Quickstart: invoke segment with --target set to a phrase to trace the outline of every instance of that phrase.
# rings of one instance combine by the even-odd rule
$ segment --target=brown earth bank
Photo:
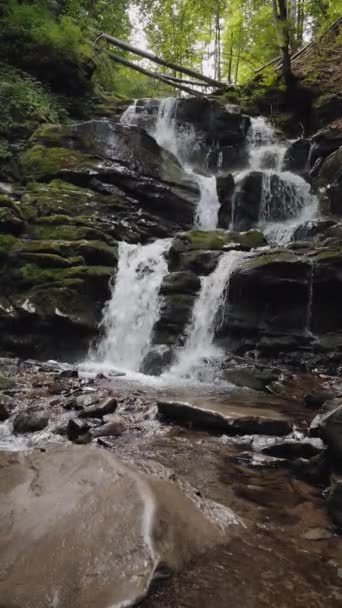
[[[1,452],[2,563],[6,575],[0,581],[3,607],[48,606],[51,593],[58,606],[92,606],[96,596],[97,607],[112,605],[115,598],[132,606],[138,596],[143,606],[163,608],[200,605],[210,608],[227,606],[285,606],[340,606],[342,568],[340,467],[341,443],[340,426],[342,385],[336,378],[323,375],[289,374],[284,368],[262,391],[231,386],[152,386],[107,374],[90,375],[65,365],[2,358],[0,446],[6,450]],[[139,526],[154,503],[150,522],[153,545],[149,543]],[[195,412],[186,421],[171,413],[184,403]],[[269,434],[272,419],[276,431],[279,420],[288,421],[288,435]],[[218,412],[236,425],[210,425]],[[41,571],[48,566],[47,556],[57,556],[42,584]],[[168,418],[162,413],[164,403],[170,404]],[[239,427],[238,421],[251,426]]]

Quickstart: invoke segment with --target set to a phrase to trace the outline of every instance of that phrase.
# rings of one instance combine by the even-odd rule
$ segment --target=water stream
[[[138,372],[149,347],[151,334],[154,324],[158,320],[160,303],[159,292],[162,281],[168,270],[167,262],[165,256],[171,244],[171,239],[161,239],[147,245],[131,245],[124,242],[119,243],[119,258],[118,269],[112,291],[112,296],[105,309],[101,325],[104,331],[104,336],[94,356],[95,360],[99,360],[106,366]]]
[[[176,362],[170,370],[170,374],[183,377],[197,378],[199,369],[203,363],[210,367],[210,361],[215,365],[218,359],[224,355],[223,351],[214,344],[215,333],[222,323],[222,315],[224,303],[228,299],[230,278],[234,271],[247,254],[240,251],[232,251],[223,253],[214,271],[206,277],[202,277],[200,293],[195,303],[190,324],[186,332],[187,336],[185,346],[178,354]]]

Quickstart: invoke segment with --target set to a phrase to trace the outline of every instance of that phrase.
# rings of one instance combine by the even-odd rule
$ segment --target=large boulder
[[[337,150],[342,146],[342,129],[338,127],[328,127],[321,130],[312,138],[312,143],[310,155],[310,166],[313,167],[316,162],[320,157],[324,159]]]
[[[144,210],[171,221],[176,215],[180,224],[185,227],[192,225],[195,206],[199,196],[198,188],[184,172],[175,157],[161,148],[144,130],[134,126],[126,126],[103,119],[74,124],[69,126],[44,126],[36,132],[33,139],[34,145],[21,155],[21,165],[25,179],[45,179],[56,177],[61,177],[78,185],[88,186],[97,184],[101,191],[112,192],[114,187],[136,200]]]
[[[340,217],[342,214],[342,147],[341,147],[329,155],[324,161],[321,166],[317,177],[315,181],[316,187],[320,192],[321,206],[322,211],[326,214],[328,213]]]
[[[291,349],[297,342],[298,336],[302,336],[300,340],[303,345],[303,335],[307,332],[308,316],[308,306],[312,273],[311,264],[289,251],[275,250],[257,253],[242,261],[231,276],[229,288],[229,297],[225,305],[223,321],[217,336],[225,342],[236,341],[239,346],[257,344],[262,350],[262,344],[268,338],[272,342],[267,346],[271,349],[273,344],[273,352],[278,353],[278,337],[286,338],[286,347]]]
[[[342,323],[342,251],[340,241],[336,244],[325,248],[318,252],[312,257],[313,271],[312,305],[310,315],[311,329],[313,333],[322,335],[330,332],[336,334],[341,331]]]
[[[260,218],[263,190],[263,173],[259,171],[252,171],[244,175],[237,184],[233,197],[232,206],[232,225],[235,230],[241,231],[248,230],[256,226]]]
[[[282,169],[285,171],[290,171],[298,174],[306,178],[309,168],[308,164],[311,146],[311,141],[307,139],[300,139],[293,142],[286,151],[284,156]]]
[[[19,454],[1,453],[1,516],[0,557],[1,571],[7,575],[1,577],[0,586],[1,603],[5,606],[24,606],[28,608],[49,605],[81,608],[119,606],[133,606],[145,597],[157,576],[181,569],[190,560],[228,538],[228,526],[239,521],[229,509],[199,498],[193,489],[184,484],[185,492],[175,483],[170,481],[171,472],[159,465],[140,463],[140,471],[134,464],[121,462],[107,451],[88,446],[69,446],[48,449],[45,453],[39,451]]]

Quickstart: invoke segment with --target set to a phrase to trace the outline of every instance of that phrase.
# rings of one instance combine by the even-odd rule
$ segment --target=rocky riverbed
[[[258,606],[305,606],[339,606],[341,601],[342,558],[340,537],[341,517],[341,493],[339,475],[341,448],[340,421],[342,409],[342,383],[335,377],[253,365],[248,361],[236,368],[235,382],[248,377],[252,389],[231,384],[171,386],[161,381],[148,384],[148,379],[96,372],[52,362],[42,363],[33,360],[1,359],[1,423],[0,427],[2,514],[2,566],[8,574],[0,583],[1,595],[7,606],[49,606],[48,597],[56,598],[57,605],[92,606],[108,606],[107,601],[130,605],[150,591],[142,606],[157,607],[204,605],[209,608],[233,605]],[[139,521],[145,522],[148,513],[153,543],[139,529]],[[59,560],[52,565],[47,557],[59,554]],[[71,582],[69,568],[73,568],[73,586]],[[41,581],[45,567],[48,575]]]

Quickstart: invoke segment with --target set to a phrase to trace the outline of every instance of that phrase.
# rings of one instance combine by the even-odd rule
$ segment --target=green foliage
[[[20,131],[24,135],[29,135],[37,126],[43,122],[56,122],[65,118],[65,113],[56,97],[51,94],[41,83],[29,75],[21,71],[6,65],[0,63],[0,157],[4,160],[12,155],[11,154],[5,140],[1,141],[1,136],[11,138],[11,133],[15,136],[20,135]]]

